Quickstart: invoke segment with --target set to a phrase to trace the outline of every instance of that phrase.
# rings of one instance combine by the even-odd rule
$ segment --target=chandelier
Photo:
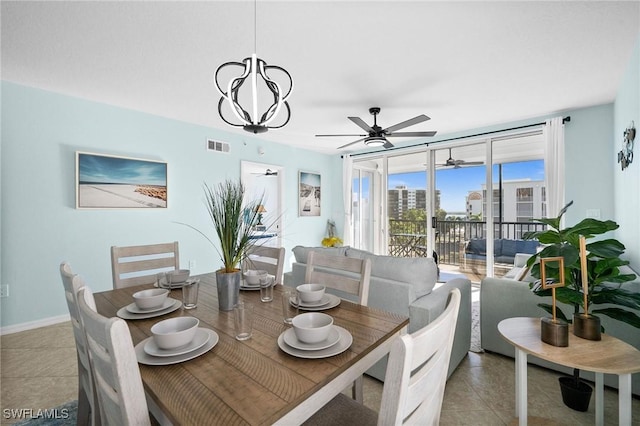
[[[215,74],[215,81],[216,87],[221,96],[218,105],[218,112],[223,121],[234,127],[240,127],[249,132],[256,134],[265,132],[269,129],[280,128],[287,124],[290,118],[291,111],[287,101],[293,89],[293,81],[290,74],[283,68],[275,65],[269,65],[254,53],[248,58],[246,58],[241,62],[227,62],[219,66]],[[231,78],[226,86],[222,86],[219,81],[220,71],[228,67],[241,67],[242,71],[239,76]],[[246,109],[240,103],[246,101],[246,96],[241,99],[241,89],[248,80],[250,84],[251,96]],[[264,112],[259,112],[259,90],[270,102]],[[284,77],[284,86],[275,81],[268,73],[272,71],[281,72]],[[254,52],[257,50],[256,22],[257,18],[256,7],[257,0],[254,3]],[[282,109],[286,110],[286,116],[283,121],[278,124],[272,124]],[[228,101],[233,117],[226,117],[223,111],[224,101]]]

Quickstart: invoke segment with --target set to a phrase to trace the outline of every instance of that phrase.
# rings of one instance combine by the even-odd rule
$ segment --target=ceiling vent
[[[224,142],[216,141],[209,139],[207,141],[207,149],[211,151],[215,151],[219,152],[228,153],[230,150],[230,146],[228,143]]]

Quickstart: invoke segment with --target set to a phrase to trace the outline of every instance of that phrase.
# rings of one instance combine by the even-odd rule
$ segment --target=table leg
[[[516,349],[515,353],[516,371],[516,415],[519,419],[519,426],[527,426],[527,354],[523,351],[517,348]]]
[[[632,425],[632,410],[631,395],[632,387],[631,374],[619,374],[619,425]]]
[[[603,373],[597,372],[595,374],[595,422],[596,426],[600,426],[604,425],[604,392],[603,377]]]

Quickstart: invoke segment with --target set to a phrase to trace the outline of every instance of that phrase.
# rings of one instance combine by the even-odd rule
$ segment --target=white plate
[[[141,309],[134,303],[129,304],[125,307],[128,312],[136,314],[144,314],[151,313],[166,309],[170,307],[175,303],[175,299],[167,298],[161,306],[155,308],[147,309]]]
[[[243,277],[242,279],[241,277],[240,290],[247,290],[252,291],[261,289],[259,284],[253,285],[248,285]],[[273,279],[275,279],[275,276],[273,275],[268,275]]]
[[[204,330],[209,336],[207,343],[195,350],[184,354],[166,357],[157,357],[147,354],[144,349],[147,341],[154,338],[150,337],[137,344],[135,347],[136,358],[140,364],[151,365],[167,365],[179,363],[187,361],[202,355],[212,349],[217,344],[219,337],[215,331],[209,329],[201,328],[199,330]]]
[[[325,298],[326,297],[330,298],[329,303],[314,307],[302,305],[299,306],[299,309],[307,311],[318,311],[327,310],[335,307],[339,305],[341,301],[340,297],[330,294],[325,294]],[[292,303],[292,305],[296,305]]]
[[[187,280],[180,282],[175,283],[167,284],[163,286],[159,286],[157,282],[155,284],[154,282],[154,287],[162,288],[166,288],[171,290],[176,289],[182,288],[189,280],[188,278]]]
[[[173,305],[165,309],[158,311],[147,313],[137,314],[129,312],[126,307],[120,308],[117,312],[117,316],[124,319],[129,320],[146,319],[164,315],[175,311],[182,306],[182,302],[176,299],[168,298],[167,301],[173,301]]]
[[[208,329],[198,328],[193,340],[186,345],[176,348],[170,350],[159,348],[153,338],[145,340],[144,351],[149,355],[157,357],[165,357],[182,355],[198,349],[206,344],[211,336],[205,331]]]
[[[247,285],[245,280],[243,278],[240,285],[240,290],[258,290],[260,289],[260,285]]]
[[[329,295],[325,294],[319,301],[315,302],[303,302],[301,301],[299,305],[300,308],[311,308],[323,306],[329,304],[330,300]]]
[[[307,351],[312,351],[325,349],[330,347],[334,345],[339,342],[340,338],[340,334],[336,328],[337,327],[332,327],[330,331],[327,339],[321,342],[311,344],[299,341],[295,334],[293,328],[290,328],[284,332],[283,340],[286,344],[295,349]]]
[[[312,359],[326,358],[340,354],[349,348],[353,341],[352,335],[345,329],[338,326],[333,326],[339,333],[339,339],[338,343],[325,349],[310,351],[297,349],[290,346],[284,342],[284,335],[286,331],[281,334],[278,338],[278,346],[285,352],[290,355],[301,358]]]

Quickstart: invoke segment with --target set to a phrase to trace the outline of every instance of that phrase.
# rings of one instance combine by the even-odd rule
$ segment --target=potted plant
[[[640,316],[626,308],[640,310],[640,294],[622,289],[621,284],[636,279],[636,274],[621,273],[620,267],[630,263],[618,257],[624,253],[625,246],[615,239],[602,239],[586,244],[586,274],[588,285],[587,298],[583,292],[581,263],[580,254],[580,236],[588,240],[616,229],[620,226],[612,220],[602,221],[588,217],[572,227],[560,228],[561,218],[573,202],[569,202],[560,212],[559,217],[534,220],[549,226],[546,230],[525,233],[523,239],[536,239],[545,246],[540,252],[530,257],[527,264],[531,271],[532,276],[539,279],[541,275],[539,259],[551,257],[562,257],[564,261],[564,269],[565,285],[555,289],[557,300],[574,307],[574,316],[578,314],[586,301],[587,311],[584,315],[590,314],[594,316],[603,315],[626,323],[636,328],[640,328]],[[572,388],[587,398],[586,408],[591,394],[584,391],[585,383],[578,380],[579,371],[575,370],[573,378],[561,378],[561,386],[563,390],[563,401],[572,408],[582,411],[586,410],[584,403],[577,401],[575,407],[569,404],[564,394],[567,387]],[[551,289],[543,290],[540,281],[530,284],[534,293],[539,296],[551,296]],[[560,275],[559,268],[552,265],[545,270],[547,278],[558,279]],[[560,308],[555,311],[558,317],[570,323],[571,319],[567,318]],[[619,307],[608,307],[590,310],[590,305],[604,305],[602,304],[616,305]],[[551,304],[541,303],[537,305],[551,314],[552,310]]]
[[[252,245],[251,235],[253,226],[257,223],[258,206],[262,204],[262,199],[254,200],[244,204],[245,189],[241,181],[225,180],[214,187],[204,184],[205,202],[216,236],[219,242],[219,247],[204,233],[190,225],[187,225],[201,234],[211,243],[218,252],[223,266],[216,271],[216,278],[219,306],[220,310],[229,311],[237,304],[241,280],[241,274],[240,265],[247,255],[249,249]]]

